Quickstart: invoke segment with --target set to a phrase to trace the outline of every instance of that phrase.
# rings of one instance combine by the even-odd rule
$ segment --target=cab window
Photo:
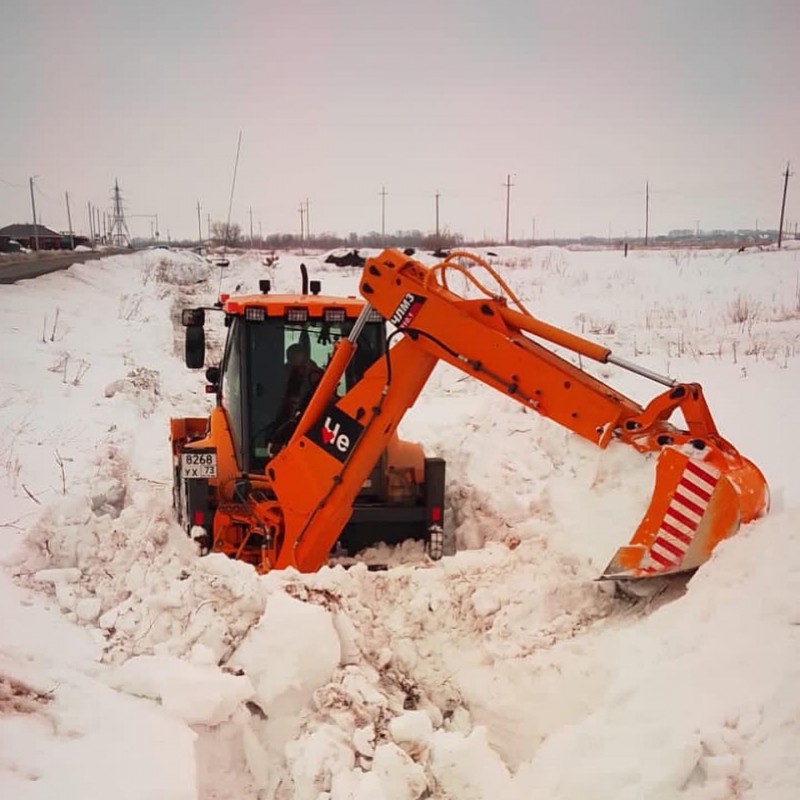
[[[226,350],[223,361],[220,390],[220,403],[226,414],[232,437],[235,454],[240,467],[244,467],[243,458],[243,448],[245,425],[243,403],[244,392],[242,382],[242,372],[241,333],[242,323],[240,319],[234,318],[227,339]]]
[[[300,323],[291,323],[281,318],[268,318],[263,322],[248,322],[248,346],[251,431],[249,453],[254,468],[262,468],[287,440],[331,359],[335,344],[352,330],[353,319],[336,322],[313,319]],[[359,381],[368,367],[384,352],[384,327],[382,323],[367,323],[360,337],[356,354],[339,383],[336,394],[342,396]]]

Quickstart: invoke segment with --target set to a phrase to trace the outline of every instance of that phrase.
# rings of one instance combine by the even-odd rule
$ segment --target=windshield
[[[324,370],[330,361],[335,343],[348,335],[354,323],[353,318],[334,323],[315,318],[303,323],[291,323],[281,318],[268,318],[263,322],[248,322],[246,340],[249,399],[249,458],[251,470],[261,469],[290,436],[297,418],[307,403]],[[384,327],[382,322],[366,323],[358,342],[358,348],[336,391],[341,396],[359,381],[366,370],[384,351]]]

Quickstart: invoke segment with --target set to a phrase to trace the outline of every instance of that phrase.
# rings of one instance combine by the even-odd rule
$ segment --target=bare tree
[[[242,235],[241,226],[236,223],[231,223],[227,226],[225,222],[211,222],[211,236],[213,244],[217,246],[226,244],[232,246],[238,245],[242,239]]]

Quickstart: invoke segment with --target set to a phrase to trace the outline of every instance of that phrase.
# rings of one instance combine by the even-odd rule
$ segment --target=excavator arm
[[[468,254],[457,254],[431,270],[398,252],[389,249],[365,264],[359,288],[368,303],[348,340],[340,341],[317,389],[285,448],[266,467],[272,491],[251,496],[252,508],[266,539],[263,569],[290,567],[312,572],[322,566],[351,513],[353,503],[363,483],[406,412],[413,405],[437,362],[444,361],[603,448],[614,438],[642,451],[660,454],[651,506],[630,542],[616,553],[603,577],[642,577],[690,569],[705,561],[716,543],[765,511],[769,500],[765,481],[759,470],[719,435],[699,384],[679,384],[612,356],[611,350],[533,318],[484,261]],[[616,363],[669,386],[644,408],[556,354],[533,336],[602,363]],[[398,342],[366,372],[361,381],[339,399],[334,391],[357,346],[359,330],[372,307],[395,325]],[[483,289],[473,275],[455,262],[456,255],[465,255],[493,273],[508,297],[487,293],[479,299],[462,298],[447,286],[447,271],[457,271]],[[680,408],[687,426],[681,429],[668,420]]]

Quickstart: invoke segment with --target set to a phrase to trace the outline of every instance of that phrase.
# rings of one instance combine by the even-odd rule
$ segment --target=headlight
[[[308,309],[304,307],[290,307],[286,309],[286,320],[289,322],[306,322],[308,319]]]
[[[262,322],[266,319],[266,313],[264,308],[258,307],[246,307],[245,312],[245,316],[246,320]]]
[[[346,318],[346,312],[344,308],[326,308],[323,315],[326,322],[343,322]]]

